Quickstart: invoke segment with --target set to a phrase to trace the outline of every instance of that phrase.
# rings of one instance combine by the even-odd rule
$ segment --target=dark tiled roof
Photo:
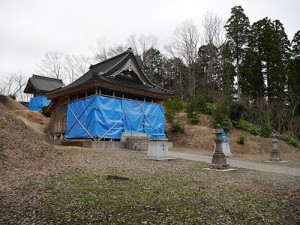
[[[34,76],[30,77],[24,90],[24,93],[33,93],[33,91],[34,89],[40,92],[46,93],[51,91],[55,90],[64,86],[64,83],[59,79],[52,78],[36,75],[32,75]]]
[[[60,93],[70,88],[75,87],[85,82],[91,78],[96,77],[99,79],[116,85],[128,87],[161,94],[173,94],[172,91],[165,90],[156,86],[156,85],[152,84],[148,77],[142,72],[138,64],[134,55],[129,48],[127,51],[107,60],[94,65],[91,65],[89,71],[72,83],[63,88],[56,91],[50,93]],[[139,76],[137,76],[138,80],[127,78],[121,75],[111,76],[112,74],[122,68],[129,60],[132,60],[134,66],[138,72]]]
[[[114,84],[127,87],[132,88],[143,90],[149,92],[154,92],[160,94],[169,94],[173,93],[169,91],[153,85],[145,84],[142,83],[132,79],[124,77],[119,75],[120,76],[112,77],[100,76],[100,79],[103,80],[107,81]]]

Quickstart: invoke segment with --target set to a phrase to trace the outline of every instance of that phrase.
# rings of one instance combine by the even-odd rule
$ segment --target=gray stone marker
[[[172,159],[170,157],[170,155],[169,153],[167,139],[159,138],[151,138],[149,144],[147,154],[147,159],[160,160]]]
[[[222,146],[223,140],[222,135],[224,132],[224,131],[220,126],[218,123],[217,128],[213,133],[215,135],[214,140],[216,144],[215,150],[213,155],[212,162],[209,166],[210,169],[229,169],[229,164],[226,163],[226,158],[223,151]]]
[[[281,162],[282,160],[280,155],[280,151],[278,145],[278,138],[277,140],[278,135],[273,129],[272,135],[271,133],[272,141],[272,147],[271,156],[269,160],[269,161],[276,162]]]

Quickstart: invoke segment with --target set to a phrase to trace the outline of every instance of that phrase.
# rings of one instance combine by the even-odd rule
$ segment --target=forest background
[[[200,36],[199,27],[191,20],[185,21],[178,25],[174,31],[172,38],[166,42],[160,48],[158,37],[151,35],[131,35],[127,40],[127,44],[112,44],[106,41],[105,37],[100,38],[92,50],[91,56],[77,55],[71,55],[60,52],[47,52],[44,58],[36,65],[40,75],[54,77],[63,80],[65,84],[71,83],[86,72],[90,64],[95,64],[127,50],[130,46],[138,59],[140,66],[154,84],[166,89],[174,90],[177,95],[165,104],[166,110],[166,117],[172,125],[174,132],[181,130],[180,121],[174,121],[174,113],[179,110],[186,110],[191,123],[199,123],[199,113],[211,114],[214,127],[218,122],[226,131],[235,126],[247,130],[254,134],[268,137],[274,129],[281,134],[281,138],[295,144],[300,137],[300,30],[296,32],[292,40],[289,40],[282,23],[278,20],[272,20],[267,17],[251,24],[241,5],[231,8],[231,17],[225,21],[212,11],[207,12],[203,18],[201,27],[204,32]],[[21,101],[28,101],[30,96],[24,95],[23,90],[29,77],[19,73],[11,73],[3,78],[0,84],[0,94],[8,95]]]

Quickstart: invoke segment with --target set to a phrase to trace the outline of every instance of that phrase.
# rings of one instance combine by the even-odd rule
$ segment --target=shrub
[[[245,143],[245,137],[244,136],[240,136],[238,137],[236,142],[241,145],[244,145]]]
[[[257,126],[245,120],[241,119],[236,123],[235,124],[236,127],[249,132],[252,134],[257,136],[261,134],[261,130],[260,127]]]
[[[216,105],[213,103],[207,103],[206,106],[206,114],[212,114],[212,112],[216,109]]]
[[[230,110],[230,118],[235,121],[237,121],[242,118],[243,113],[245,112],[246,108],[243,104],[235,102],[231,105]]]
[[[170,123],[173,123],[174,121],[174,113],[170,111],[167,111],[165,114],[166,121]]]
[[[171,112],[173,113],[177,111],[181,111],[184,107],[184,105],[180,97],[178,96],[174,96],[171,100],[164,102],[164,104],[166,111]]]
[[[295,147],[300,148],[300,140],[296,138],[293,134],[286,132],[288,133],[281,134],[278,136],[278,140],[279,139]]]
[[[195,96],[190,99],[187,105],[186,110],[187,114],[189,118],[193,117],[194,114],[199,113],[207,113],[211,110],[208,109],[209,105],[210,103],[211,105],[211,100],[206,97],[202,95],[198,95],[200,96]]]
[[[189,120],[189,124],[195,125],[199,123],[200,119],[199,120],[199,115],[198,114],[194,114]]]
[[[225,132],[228,132],[232,127],[233,126],[231,121],[229,117],[229,106],[224,102],[225,103],[220,103],[216,105],[216,109],[213,111],[212,116],[212,126],[215,127],[218,125],[216,124],[220,124],[222,128],[223,128]]]
[[[261,128],[261,136],[267,138],[268,136],[269,138],[271,134],[273,129],[272,128],[270,121],[270,112],[266,111],[264,115],[265,115],[264,118],[264,122]]]
[[[172,133],[184,133],[184,128],[180,123],[176,122],[175,122],[171,124],[170,131]]]

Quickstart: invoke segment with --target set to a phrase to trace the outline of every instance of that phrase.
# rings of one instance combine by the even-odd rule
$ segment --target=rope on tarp
[[[101,141],[102,138],[105,137],[106,133],[107,134],[120,122],[131,110],[138,102],[136,100],[135,104],[132,105],[127,111],[114,125],[106,132],[105,133],[105,134],[100,137],[101,138],[97,140],[100,141]]]
[[[148,118],[145,112],[139,104],[139,106],[140,108],[144,115],[144,116],[148,121],[153,131],[155,132],[155,128],[154,127]]]
[[[95,140],[88,130],[87,130],[76,116],[74,112],[71,107],[70,105],[70,109],[75,118],[78,122],[79,124],[86,132],[91,138],[93,141]]]
[[[75,117],[73,110],[71,109],[71,105],[69,105],[73,115],[74,115],[76,120],[65,134],[65,135],[69,133],[78,121],[80,123],[79,121],[81,117],[84,113],[89,107],[96,98],[96,95],[87,106],[82,112],[77,119],[76,115]],[[89,133],[88,134],[91,136]]]

